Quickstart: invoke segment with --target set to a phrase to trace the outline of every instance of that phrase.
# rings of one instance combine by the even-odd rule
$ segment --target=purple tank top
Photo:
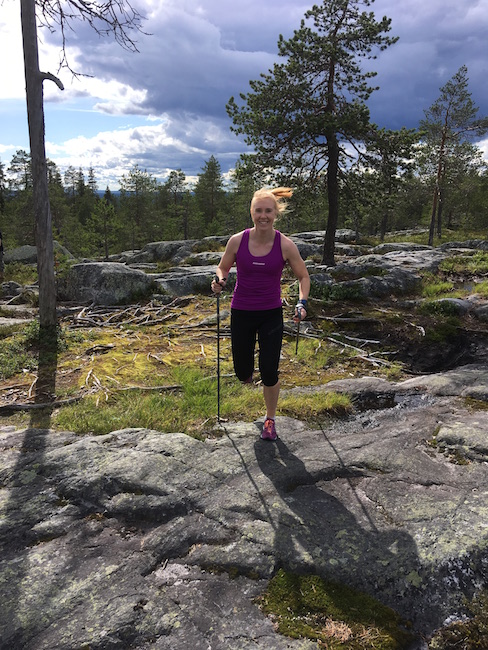
[[[281,233],[276,231],[272,249],[267,255],[256,257],[249,252],[249,229],[245,229],[236,256],[237,280],[231,304],[232,308],[250,311],[255,310],[264,310],[277,308],[282,306],[281,297],[281,277],[285,262],[283,258],[281,246]]]

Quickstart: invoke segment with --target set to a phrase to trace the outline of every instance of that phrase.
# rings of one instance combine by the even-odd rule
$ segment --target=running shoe
[[[261,439],[265,440],[269,440],[273,441],[277,439],[276,427],[275,426],[275,422],[272,418],[267,418],[264,423],[263,428],[261,435]]]

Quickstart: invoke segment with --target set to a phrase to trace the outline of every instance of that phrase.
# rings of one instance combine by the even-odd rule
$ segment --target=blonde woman
[[[251,202],[250,212],[253,226],[230,237],[211,286],[214,293],[219,293],[225,287],[230,269],[236,263],[237,279],[231,303],[231,338],[234,369],[239,381],[251,384],[254,370],[254,352],[257,339],[259,346],[259,367],[263,388],[266,415],[261,437],[265,440],[277,440],[275,420],[280,388],[279,377],[279,367],[283,330],[283,315],[281,295],[281,278],[285,264],[289,265],[299,281],[299,300],[295,308],[295,318],[297,322],[305,318],[310,285],[310,278],[304,262],[294,242],[275,229],[276,218],[287,209],[286,199],[292,197],[292,189],[279,187],[275,189],[261,189],[255,192]]]

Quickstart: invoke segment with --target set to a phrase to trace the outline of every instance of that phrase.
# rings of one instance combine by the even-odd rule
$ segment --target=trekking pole
[[[297,323],[296,342],[295,356],[296,354],[297,356],[298,350],[299,339],[300,329],[300,320],[298,320]]]
[[[221,294],[217,293],[216,298],[217,320],[217,422],[220,423],[220,295]]]
[[[216,295],[217,326],[217,420],[219,424],[221,420],[220,417],[220,291]],[[222,286],[220,282],[224,282],[225,287],[226,278],[222,278],[221,281],[216,274],[215,279],[216,283]]]
[[[301,309],[303,309],[303,304],[299,301],[296,306],[295,308],[297,312],[297,322],[296,341],[296,345],[295,354],[297,355],[298,351],[298,347],[300,331],[301,315]]]

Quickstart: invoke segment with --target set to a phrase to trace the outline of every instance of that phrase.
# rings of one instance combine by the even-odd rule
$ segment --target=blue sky
[[[86,75],[75,78],[65,69],[59,70],[60,36],[41,29],[40,69],[59,75],[66,89],[62,92],[51,81],[44,84],[47,156],[56,162],[62,173],[68,165],[86,170],[92,165],[100,188],[118,189],[120,179],[135,163],[163,181],[171,170],[182,169],[190,180],[195,178],[212,154],[219,160],[223,173],[231,169],[246,146],[231,132],[225,106],[230,97],[249,90],[249,81],[268,71],[277,59],[277,41],[280,33],[289,38],[313,3],[300,0],[137,0],[134,4],[147,19],[143,27],[149,34],[137,36],[138,53],[128,53],[109,38],[100,38],[82,23],[68,36],[70,67]],[[464,65],[468,67],[469,88],[480,115],[488,115],[488,49],[485,42],[488,29],[488,0],[377,0],[370,7],[378,17],[386,15],[392,19],[391,35],[400,36],[398,43],[379,54],[372,67],[378,72],[375,83],[381,87],[370,98],[371,119],[384,128],[417,127],[425,112],[439,95],[439,89]],[[26,116],[19,5],[16,0],[3,0],[0,8],[0,159],[7,167],[15,151],[29,148]],[[488,160],[488,138],[478,143]]]

